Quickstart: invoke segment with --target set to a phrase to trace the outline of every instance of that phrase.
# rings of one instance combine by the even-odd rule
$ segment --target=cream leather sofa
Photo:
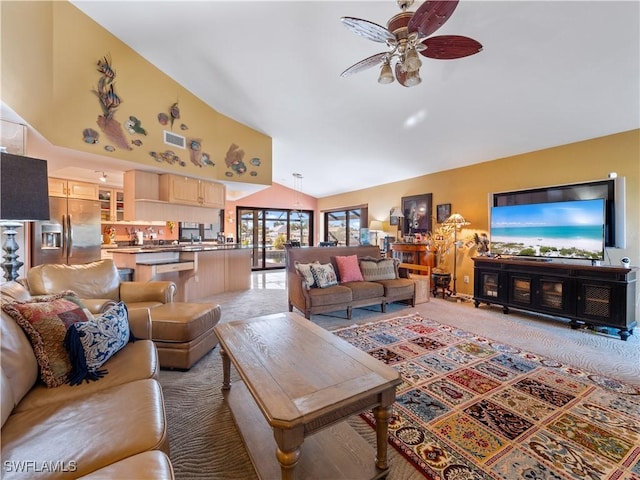
[[[142,478],[173,479],[173,471],[168,456],[169,450],[163,396],[158,379],[159,365],[155,344],[150,340],[151,326],[148,308],[141,308],[130,312],[129,321],[132,332],[139,340],[127,344],[103,365],[109,373],[99,380],[75,386],[66,384],[50,389],[40,382],[36,357],[27,336],[11,316],[2,311],[0,328],[1,340],[0,360],[1,430],[1,476],[4,480],[43,478],[135,479]],[[28,300],[31,294],[17,281],[0,284],[1,301]]]

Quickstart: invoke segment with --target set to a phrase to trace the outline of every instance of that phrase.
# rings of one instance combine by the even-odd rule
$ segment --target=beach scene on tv
[[[599,260],[603,258],[604,248],[604,199],[585,200],[518,205],[500,206],[491,208],[491,254],[537,257],[591,259]]]

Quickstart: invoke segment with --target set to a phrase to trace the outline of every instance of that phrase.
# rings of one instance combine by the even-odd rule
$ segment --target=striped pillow
[[[365,281],[388,280],[392,280],[398,278],[398,274],[397,270],[398,260],[391,258],[386,258],[376,259],[371,257],[367,257],[360,260],[360,269],[362,272],[363,277]]]

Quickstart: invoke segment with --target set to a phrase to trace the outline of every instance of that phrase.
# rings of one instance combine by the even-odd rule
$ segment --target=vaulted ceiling
[[[436,33],[466,35],[483,43],[483,52],[457,60],[422,59],[421,84],[408,89],[396,83],[379,85],[377,67],[343,79],[338,75],[355,62],[385,50],[386,46],[358,36],[341,25],[340,16],[356,16],[385,26],[388,19],[400,11],[394,0],[358,1],[126,1],[114,2],[77,0],[72,3],[214,109],[273,138],[273,181],[292,187],[294,172],[303,174],[302,191],[320,197],[615,133],[640,127],[640,3],[636,1],[501,1],[461,0],[454,14]]]

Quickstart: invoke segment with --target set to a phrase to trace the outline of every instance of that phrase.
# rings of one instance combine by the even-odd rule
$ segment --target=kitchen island
[[[152,245],[125,247],[109,250],[117,267],[134,269],[134,281],[169,280],[175,282],[177,289],[175,301],[187,302],[199,300],[219,293],[249,289],[251,280],[251,250],[234,244],[217,245],[213,244],[188,244],[184,245]]]

